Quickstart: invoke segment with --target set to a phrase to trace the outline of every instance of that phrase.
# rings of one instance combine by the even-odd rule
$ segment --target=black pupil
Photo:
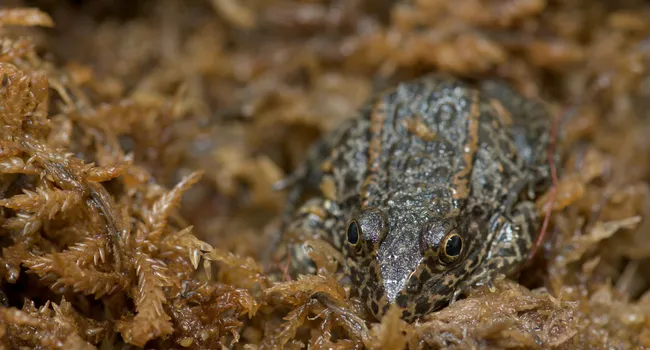
[[[448,239],[445,247],[445,251],[448,256],[454,257],[459,255],[462,249],[462,241],[460,237],[461,236],[455,235]]]
[[[359,237],[359,231],[357,223],[353,221],[354,222],[351,222],[348,228],[347,234],[348,242],[353,245],[358,243]]]

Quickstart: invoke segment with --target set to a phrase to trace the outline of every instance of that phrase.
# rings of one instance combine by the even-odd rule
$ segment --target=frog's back
[[[392,93],[384,96],[383,103],[384,131],[381,136],[383,146],[378,158],[379,168],[386,171],[379,171],[379,183],[384,183],[386,196],[377,202],[369,200],[367,204],[379,206],[389,200],[400,201],[405,196],[413,196],[419,193],[424,196],[420,201],[425,208],[432,200],[445,198],[446,208],[433,208],[444,212],[458,209],[467,194],[467,188],[473,157],[479,142],[478,125],[480,118],[478,106],[478,92],[460,80],[446,79],[439,77],[427,77],[408,83],[399,85]]]
[[[473,97],[472,92],[462,81],[427,77],[404,83],[377,95],[361,109],[358,116],[336,132],[336,142],[329,165],[336,184],[338,199],[343,202],[347,201],[364,207],[373,206],[383,207],[387,201],[401,189],[421,185],[446,187],[452,179],[452,172],[463,165],[455,159],[465,148],[467,141],[466,128]]]
[[[525,117],[509,110],[521,110],[522,102],[514,99],[505,86],[497,83],[475,87],[463,81],[439,76],[427,76],[398,86],[378,95],[360,111],[360,116],[341,130],[338,145],[334,150],[331,162],[340,198],[348,199],[358,195],[361,206],[383,206],[388,200],[402,189],[425,184],[430,187],[448,187],[457,205],[469,195],[474,163],[478,161],[482,167],[495,167],[505,171],[504,175],[492,181],[493,187],[505,187],[493,181],[508,181],[507,172],[517,175],[524,166],[538,162],[532,165],[544,166],[532,155],[539,148],[529,142],[544,143],[540,136],[548,127],[549,119],[544,116],[534,116],[535,122],[529,123],[530,113],[524,111]],[[525,130],[530,124],[534,130]]]

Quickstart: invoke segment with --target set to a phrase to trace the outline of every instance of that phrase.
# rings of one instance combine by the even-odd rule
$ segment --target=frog
[[[483,285],[493,286],[494,279],[515,274],[527,260],[539,231],[542,214],[534,201],[550,187],[550,161],[558,161],[557,155],[547,158],[552,122],[549,110],[542,100],[525,97],[509,83],[498,79],[469,80],[442,74],[429,74],[401,82],[371,97],[357,112],[310,147],[304,160],[276,189],[289,189],[280,232],[285,243],[289,273],[293,276],[316,273],[316,266],[309,253],[308,240],[324,240],[343,255],[343,272],[350,282],[350,294],[358,299],[375,318],[380,319],[392,305],[396,305],[405,321],[412,322],[455,302],[471,288]],[[309,191],[315,194],[302,200]]]

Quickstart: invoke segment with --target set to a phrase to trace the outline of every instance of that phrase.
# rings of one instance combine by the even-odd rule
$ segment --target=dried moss
[[[6,348],[93,348],[129,345],[152,348],[282,348],[457,348],[619,348],[650,347],[650,288],[648,231],[650,163],[647,66],[649,62],[650,7],[642,1],[615,2],[520,0],[486,1],[299,1],[169,0],[120,3],[111,8],[112,1],[74,2],[31,1],[28,9],[20,0],[13,0],[0,11],[0,311],[0,344]],[[498,76],[509,80],[528,96],[544,98],[558,117],[557,147],[563,158],[555,188],[538,200],[538,210],[551,213],[545,240],[517,281],[500,280],[493,291],[481,287],[462,300],[414,324],[403,323],[394,309],[380,322],[373,321],[338,281],[336,252],[322,242],[312,242],[320,274],[291,281],[275,281],[261,257],[279,223],[284,194],[271,188],[303,159],[306,147],[325,131],[350,117],[370,94],[393,83],[434,69],[477,78]]]

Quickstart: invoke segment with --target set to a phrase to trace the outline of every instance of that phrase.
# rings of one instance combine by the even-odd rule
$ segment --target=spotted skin
[[[346,259],[345,270],[352,282],[352,290],[378,319],[392,303],[398,305],[405,320],[412,321],[452,302],[470,287],[490,282],[499,275],[509,275],[527,258],[540,223],[540,217],[533,203],[535,196],[550,187],[549,168],[546,157],[551,119],[541,104],[524,98],[505,84],[493,81],[472,83],[434,74],[402,84],[377,96],[353,118],[324,138],[312,148],[306,161],[295,173],[283,229],[284,241],[288,242],[292,273],[315,273],[315,268],[301,244],[308,239],[324,239],[343,252]],[[295,211],[298,199],[306,188],[328,188],[319,196],[308,200]]]

